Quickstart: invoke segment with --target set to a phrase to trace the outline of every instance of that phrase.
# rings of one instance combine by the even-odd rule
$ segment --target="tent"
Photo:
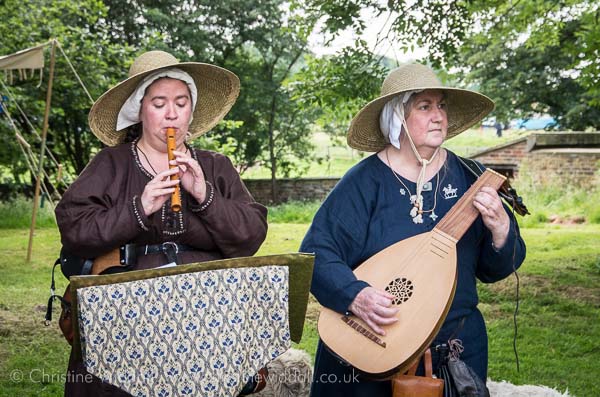
[[[13,82],[13,72],[16,71],[21,79],[25,78],[28,70],[33,75],[36,69],[40,71],[40,79],[42,74],[42,70],[44,66],[44,57],[43,50],[52,42],[49,42],[44,44],[34,47],[19,51],[13,54],[2,56],[0,56],[0,70],[4,70],[9,84]]]
[[[33,77],[38,70],[41,85],[44,67],[44,50],[50,46],[50,59],[49,76],[42,130],[41,135],[36,132],[34,127],[29,123],[41,142],[40,152],[37,161],[31,150],[31,146],[22,135],[0,99],[1,112],[7,116],[12,127],[15,132],[15,136],[27,160],[28,165],[32,173],[36,174],[36,180],[28,249],[26,261],[30,261],[40,193],[41,189],[50,197],[48,188],[44,184],[44,177],[48,177],[44,170],[44,162],[46,154],[56,163],[60,174],[62,167],[47,148],[46,143],[48,128],[48,119],[50,113],[55,62],[56,48],[59,48],[91,102],[94,103],[88,91],[56,39],[52,39],[46,43],[19,51],[8,55],[0,56],[0,70],[4,71],[5,79],[10,85],[14,80],[16,75],[21,79]],[[5,92],[11,92],[1,78],[0,83]],[[23,111],[19,106],[19,110],[25,119],[29,122]]]

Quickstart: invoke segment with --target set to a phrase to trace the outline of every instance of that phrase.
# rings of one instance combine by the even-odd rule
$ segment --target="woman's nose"
[[[175,119],[178,117],[177,105],[176,107],[175,104],[171,104],[166,106],[166,112],[165,117],[170,120]]]
[[[445,110],[439,107],[435,106],[434,109],[432,116],[432,121],[438,123],[442,122],[446,116]]]

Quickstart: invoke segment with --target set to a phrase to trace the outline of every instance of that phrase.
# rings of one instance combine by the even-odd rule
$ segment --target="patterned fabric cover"
[[[79,321],[83,359],[89,372],[135,396],[236,396],[249,377],[290,347],[290,333],[288,317],[288,285],[289,277],[287,265],[214,270],[181,274],[127,282],[81,288],[77,289]]]

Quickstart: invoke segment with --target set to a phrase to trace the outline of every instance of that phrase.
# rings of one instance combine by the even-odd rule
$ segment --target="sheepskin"
[[[253,396],[262,397],[300,397],[309,396],[313,370],[311,357],[305,351],[291,348],[279,357],[268,364],[268,376],[265,388],[259,393],[253,394]]]
[[[487,386],[490,392],[490,397],[575,397],[569,394],[568,390],[563,393],[555,389],[544,386],[532,385],[514,385],[505,381],[496,382],[488,379]]]

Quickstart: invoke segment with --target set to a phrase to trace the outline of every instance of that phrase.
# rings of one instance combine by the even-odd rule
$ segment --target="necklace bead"
[[[400,194],[404,196],[408,192],[410,201],[413,206],[409,214],[412,218],[414,223],[423,223],[422,214],[432,212],[429,216],[432,220],[436,220],[438,216],[434,212],[437,205],[437,197],[439,186],[439,171],[436,175],[436,185],[434,195],[434,202],[432,208],[428,210],[423,210],[423,198],[422,194],[417,197],[416,193],[413,195],[407,185],[402,180],[398,174],[392,168],[387,149],[386,152],[386,160],[391,171],[394,176],[403,187],[399,190]],[[429,189],[423,189],[426,191],[432,190],[431,182],[427,182]]]

